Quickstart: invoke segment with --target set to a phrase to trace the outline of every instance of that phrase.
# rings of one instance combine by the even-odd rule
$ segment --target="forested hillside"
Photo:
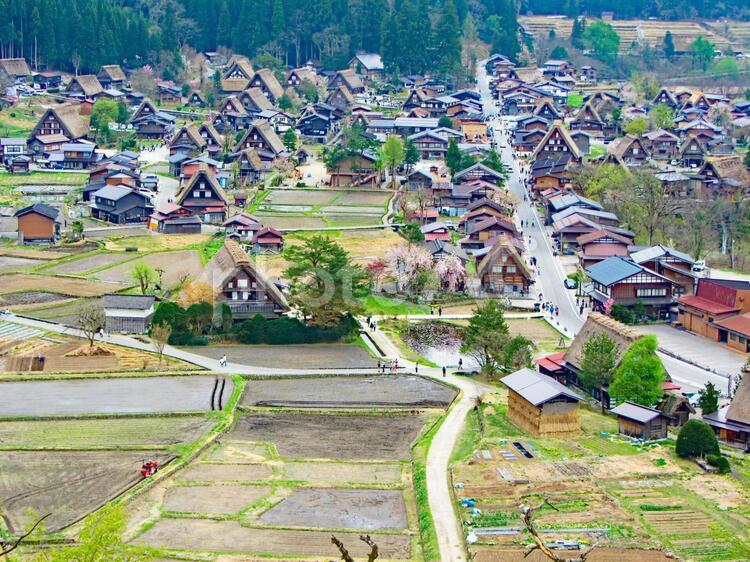
[[[721,18],[750,19],[750,2],[746,0],[629,0],[622,2],[611,2],[611,0],[521,0],[521,13],[546,14],[562,14],[571,16],[584,15],[599,17],[605,11],[613,12],[614,16],[621,19],[654,17],[662,19]]]
[[[390,72],[422,72],[430,70],[451,74],[460,71],[462,35],[485,41],[497,50],[513,56],[518,50],[516,14],[513,0],[362,0],[162,0],[0,0],[0,57],[23,56],[35,67],[94,72],[104,63],[118,63],[133,67],[148,63],[155,65],[169,60],[181,45],[189,45],[200,51],[216,50],[222,46],[249,56],[269,52],[292,66],[317,59],[329,68],[340,68],[358,50],[381,52]]]

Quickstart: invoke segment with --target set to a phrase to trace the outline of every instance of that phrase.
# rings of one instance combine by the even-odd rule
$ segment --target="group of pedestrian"
[[[226,368],[228,363],[227,360],[227,356],[224,354],[219,360],[219,366],[223,368]]]
[[[389,362],[385,361],[377,360],[377,366],[378,372],[386,373],[387,368],[391,374],[395,374],[399,367],[399,361],[398,356]]]
[[[548,301],[541,304],[541,308],[542,312],[549,312],[551,316],[559,317],[559,307]]]
[[[437,308],[438,316],[441,317],[442,315],[442,306],[440,306]],[[432,306],[430,306],[430,315],[434,315],[435,312],[435,308]]]

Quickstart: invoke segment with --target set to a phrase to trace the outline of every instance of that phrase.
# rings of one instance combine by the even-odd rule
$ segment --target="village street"
[[[478,64],[477,79],[478,87],[482,97],[486,115],[493,130],[497,146],[504,163],[511,173],[507,188],[521,201],[517,210],[518,218],[528,225],[523,232],[529,255],[536,258],[539,271],[534,291],[542,295],[542,300],[553,303],[559,310],[559,316],[555,316],[554,322],[561,331],[570,337],[574,337],[582,327],[588,309],[584,309],[584,316],[579,316],[572,290],[565,289],[563,282],[566,277],[559,259],[554,256],[552,244],[534,207],[527,198],[518,161],[513,158],[513,149],[506,139],[507,124],[499,117],[490,90],[484,62]],[[733,373],[724,372],[708,361],[698,362],[683,355],[685,346],[696,339],[689,334],[672,331],[671,338],[660,338],[660,358],[673,381],[682,384],[682,392],[694,392],[704,387],[707,382],[711,382],[725,394],[727,390],[728,376]]]

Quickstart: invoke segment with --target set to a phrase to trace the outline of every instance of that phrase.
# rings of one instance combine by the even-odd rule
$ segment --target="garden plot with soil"
[[[478,553],[477,560],[505,560],[501,555],[514,547],[520,548],[529,541],[520,518],[519,504],[532,505],[547,497],[557,510],[544,506],[533,520],[546,541],[567,540],[587,545],[599,539],[603,548],[667,548],[690,560],[707,561],[737,559],[728,539],[747,527],[746,511],[750,505],[737,491],[742,485],[731,478],[705,475],[693,464],[676,458],[673,444],[635,445],[616,435],[616,419],[580,408],[582,433],[567,438],[537,437],[524,433],[507,416],[507,393],[501,390],[477,412],[470,413],[453,457],[453,481],[463,485],[457,492],[458,498],[470,498],[479,511],[473,513],[464,506],[457,506],[466,533],[474,532],[479,540],[472,550]],[[724,512],[718,502],[707,501],[693,492],[704,481],[720,495],[734,489],[728,513]],[[605,557],[601,560],[662,560],[658,554],[627,550],[619,558]],[[719,547],[723,549],[716,558],[706,554]],[[690,487],[677,484],[688,479]],[[683,545],[678,541],[698,541]]]
[[[277,406],[325,408],[336,407],[342,408],[347,407],[365,408],[380,407],[437,407],[446,408],[456,396],[456,391],[449,387],[434,381],[416,376],[402,375],[384,375],[364,377],[334,377],[250,380],[246,385],[242,403],[251,406]]]
[[[189,352],[219,360],[225,354],[229,363],[271,368],[278,367],[293,369],[318,368],[322,369],[331,368],[374,368],[376,363],[366,350],[356,344],[304,344],[300,345],[227,345],[196,347],[190,347]]]
[[[260,520],[266,524],[287,527],[300,527],[304,528],[325,527],[332,529],[349,529],[369,531],[401,530],[407,527],[407,515],[401,491],[397,490],[313,489],[297,489],[288,497],[261,515]]]
[[[364,460],[407,460],[410,456],[410,447],[419,434],[426,420],[421,415],[346,415],[281,413],[277,414],[254,413],[242,416],[228,436],[232,440],[274,443],[280,457],[287,458]]]
[[[115,378],[97,379],[26,381],[0,383],[0,417],[96,414],[122,414],[180,412],[219,409],[219,404],[226,405],[233,390],[233,382],[228,378],[209,376],[172,376],[166,377]]]
[[[5,294],[0,297],[0,305],[10,307],[49,303],[58,302],[62,300],[66,300],[66,296],[42,291],[25,291]]]
[[[0,256],[0,271],[6,272],[15,271],[27,270],[42,264],[43,261],[21,257]]]
[[[135,540],[133,543],[169,549],[193,551],[223,552],[285,557],[294,556],[308,556],[329,559],[338,558],[338,550],[331,543],[331,533],[314,531],[250,528],[235,521],[216,521],[204,519],[162,519]],[[378,546],[381,559],[407,560],[411,558],[411,543],[407,535],[370,534]],[[342,533],[336,532],[336,536],[345,543],[351,554],[356,557],[366,557],[370,549],[360,541],[358,533]]]
[[[59,274],[76,275],[80,275],[93,270],[115,265],[122,262],[132,260],[138,257],[138,253],[98,253],[96,254],[64,262],[45,269],[47,272]]]
[[[141,480],[139,471],[144,458],[157,458],[161,467],[173,457],[157,451],[139,452],[111,451],[82,451],[60,452],[36,451],[7,451],[0,454],[0,511],[11,533],[22,529],[39,515],[51,514],[45,521],[47,530],[53,532],[69,526]],[[35,515],[29,516],[29,510]]]

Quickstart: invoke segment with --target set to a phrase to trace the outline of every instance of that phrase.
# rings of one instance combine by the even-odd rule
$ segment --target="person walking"
[[[459,358],[458,365],[459,370],[462,370],[463,366],[463,362],[462,358]]]
[[[443,378],[446,378],[446,375],[447,371],[445,366],[442,367],[442,372]]]
[[[438,309],[438,316],[441,317],[442,317],[442,307],[441,305]]]
[[[419,372],[419,361],[416,361],[415,364],[415,374],[418,374]]]

